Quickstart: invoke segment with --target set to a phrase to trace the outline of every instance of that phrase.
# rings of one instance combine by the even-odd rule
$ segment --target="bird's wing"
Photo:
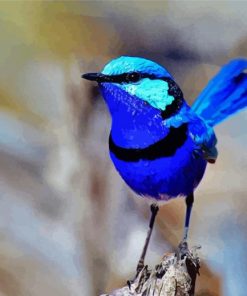
[[[164,123],[167,128],[174,127],[176,128],[180,126],[184,123],[189,123],[189,135],[195,143],[195,155],[202,155],[208,162],[213,163],[215,162],[218,154],[216,147],[217,139],[214,132],[213,128],[202,118],[195,113],[188,105],[184,105],[182,109],[176,115],[172,116],[164,121]]]
[[[190,125],[190,136],[193,140],[198,150],[209,163],[215,163],[216,160],[218,155],[218,152],[216,148],[217,140],[216,136],[212,127],[207,124],[204,120],[199,117],[195,116]]]

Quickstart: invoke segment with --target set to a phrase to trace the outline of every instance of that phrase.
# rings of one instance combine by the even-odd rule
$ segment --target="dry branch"
[[[196,251],[200,247],[194,247],[189,250],[186,242],[181,242],[176,253],[169,253],[165,254],[160,263],[151,271],[146,264],[143,268],[132,282],[127,284],[125,287],[118,289],[109,294],[105,294],[100,296],[169,296],[190,296],[194,295],[196,279],[200,266],[199,258]]]

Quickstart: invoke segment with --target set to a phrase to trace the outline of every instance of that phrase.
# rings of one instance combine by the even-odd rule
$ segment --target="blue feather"
[[[208,84],[191,108],[187,104],[183,98],[183,94],[166,69],[151,61],[142,58],[130,57],[120,57],[111,61],[106,65],[101,73],[84,73],[83,78],[98,82],[103,96],[111,114],[112,122],[109,144],[110,156],[117,170],[128,186],[140,196],[154,199],[158,201],[167,201],[178,196],[186,196],[187,209],[185,223],[185,234],[183,239],[186,240],[189,226],[189,220],[192,206],[191,198],[195,189],[202,179],[208,162],[214,163],[217,157],[216,145],[217,141],[214,131],[213,126],[225,119],[239,110],[247,106],[247,60],[243,59],[234,60],[224,66],[221,70]]]
[[[139,195],[152,197],[158,200],[166,200],[179,195],[185,196],[191,193],[199,183],[203,176],[206,166],[206,161],[199,154],[197,158],[193,153],[198,147],[197,143],[203,140],[193,140],[188,135],[184,145],[178,148],[173,156],[163,157],[152,160],[144,160],[127,162],[117,158],[113,153],[109,153],[115,166],[119,173],[128,185]],[[144,148],[166,137],[170,133],[170,128],[165,125],[160,114],[160,110],[153,107],[137,97],[125,91],[121,88],[113,84],[106,83],[102,83],[100,88],[112,116],[112,123],[111,134],[114,141],[117,145],[126,148]],[[185,122],[188,122],[188,134],[192,134],[202,137],[207,131],[207,127],[202,123],[201,119],[192,114],[190,118],[186,117],[186,121],[180,120],[177,127]],[[188,108],[183,107],[188,111]]]
[[[192,106],[192,110],[198,115],[202,117],[209,125],[214,126],[224,120],[231,115],[242,109],[247,106],[247,74],[245,71],[247,68],[247,59],[236,59],[223,66],[219,73],[212,79],[201,93]]]
[[[82,77],[99,82],[100,89],[110,111],[112,119],[111,133],[109,143],[111,158],[116,168],[126,183],[139,195],[165,200],[181,195],[186,196],[190,195],[201,181],[208,162],[213,162],[217,159],[216,138],[213,126],[225,119],[239,110],[247,106],[247,63],[246,59],[236,59],[224,66],[221,70],[208,84],[191,108],[187,105],[183,98],[179,105],[174,103],[180,94],[176,85],[169,85],[167,78],[172,78],[166,69],[151,61],[142,58],[130,57],[120,57],[109,62],[101,73],[89,73]],[[141,73],[139,80],[131,80],[129,75],[134,72]],[[174,110],[168,117],[163,117],[164,111]]]

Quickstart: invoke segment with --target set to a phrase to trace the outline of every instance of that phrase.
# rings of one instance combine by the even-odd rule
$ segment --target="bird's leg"
[[[189,227],[190,220],[192,208],[194,200],[194,194],[192,193],[186,197],[186,214],[185,218],[184,233],[183,241],[185,242],[187,240]]]
[[[147,236],[145,242],[140,258],[136,269],[137,275],[138,275],[140,271],[141,271],[144,266],[144,261],[146,253],[149,243],[153,228],[156,216],[159,209],[158,205],[154,203],[150,206],[151,212],[151,216],[149,224],[149,228],[147,234]]]

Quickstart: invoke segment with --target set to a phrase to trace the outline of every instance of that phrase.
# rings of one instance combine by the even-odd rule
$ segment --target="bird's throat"
[[[169,133],[169,129],[165,125],[160,110],[155,108],[137,97],[129,94],[116,86],[111,84],[105,84],[101,86],[101,91],[112,117],[112,125],[111,134],[116,144],[122,147],[128,147],[139,148],[146,147],[162,139]]]

